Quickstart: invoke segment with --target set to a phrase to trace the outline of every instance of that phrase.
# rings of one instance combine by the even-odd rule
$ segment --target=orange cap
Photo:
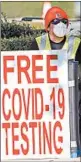
[[[68,20],[68,17],[65,11],[62,9],[58,7],[53,7],[51,8],[50,8],[47,12],[45,16],[45,29],[47,30],[48,27],[51,21],[57,18],[59,19],[63,19],[64,18]]]

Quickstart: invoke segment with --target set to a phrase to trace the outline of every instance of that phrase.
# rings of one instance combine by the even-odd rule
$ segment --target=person
[[[64,10],[60,8],[55,6],[55,7],[50,8],[47,12],[45,16],[45,27],[46,33],[38,37],[33,40],[30,46],[30,50],[48,50],[53,49],[51,50],[67,49],[68,51],[68,55],[70,55],[69,58],[75,59],[77,62],[78,60],[80,65],[81,63],[81,42],[80,38],[70,35],[72,36],[69,36],[67,35],[68,31],[69,24],[69,20],[68,16]]]
[[[62,9],[56,6],[51,8],[47,11],[47,12],[45,16],[45,27],[46,33],[34,39],[31,44],[30,49],[31,50],[55,50],[66,49],[68,53],[68,58],[70,59],[74,59],[74,60],[79,62],[80,72],[79,71],[80,75],[79,82],[80,80],[79,86],[80,92],[81,90],[81,42],[80,38],[75,36],[71,35],[68,34],[69,20],[67,13]],[[79,108],[81,111],[81,98],[80,96],[80,100],[79,104],[80,108]],[[81,114],[80,116],[80,134],[81,132]],[[81,135],[80,136],[81,138]]]

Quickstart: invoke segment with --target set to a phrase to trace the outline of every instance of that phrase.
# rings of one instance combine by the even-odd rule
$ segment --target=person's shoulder
[[[68,39],[70,43],[74,42],[74,47],[75,45],[78,49],[78,46],[81,46],[81,38],[77,36],[72,35],[68,35],[67,37],[67,41]]]
[[[35,38],[33,38],[30,44],[30,46],[29,50],[38,50],[38,46]]]
[[[33,38],[33,39],[30,46],[30,50],[39,50],[39,46],[41,39],[41,37],[45,35],[46,34],[41,34],[43,35],[38,36],[35,38]]]
[[[35,39],[37,40],[42,38],[46,36],[47,34],[45,32],[44,34],[40,34],[42,35],[36,37]]]
[[[81,42],[81,40],[80,36],[74,35],[69,34],[67,37],[67,38],[71,38],[79,42]]]
[[[81,38],[80,38],[76,36],[75,39],[75,44],[78,45],[78,46],[81,50]]]
[[[80,41],[77,49],[76,54],[75,60],[79,62],[80,66],[81,64],[81,39],[78,41]],[[78,39],[79,39],[79,38],[78,37]]]
[[[79,42],[81,42],[81,38],[77,36],[74,36],[75,39]]]
[[[32,44],[35,43],[36,43],[36,39],[34,37],[31,42]]]

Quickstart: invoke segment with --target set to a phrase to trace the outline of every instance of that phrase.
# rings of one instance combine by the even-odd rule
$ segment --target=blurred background
[[[42,14],[44,3],[47,4],[45,3],[50,3],[52,7],[53,6],[58,6],[62,8],[66,11],[70,18],[75,18],[78,13],[79,16],[80,12],[80,2],[70,2],[72,1],[66,2],[68,1],[64,2],[47,2],[49,1],[45,2],[24,2],[26,1],[22,2],[23,1],[19,2],[15,2],[14,1],[10,2],[1,2],[1,8],[2,12],[5,12],[6,13],[8,18],[24,17],[27,16],[37,16],[41,17],[42,15]],[[76,11],[77,9],[77,13]]]
[[[80,4],[81,2],[79,1],[62,1],[58,2],[54,1],[43,1],[35,2],[37,1],[32,2],[24,1],[5,1],[1,2],[1,44],[2,50],[27,50],[29,47],[31,40],[36,37],[41,35],[41,34],[45,32],[44,27],[44,18],[47,11],[50,7],[55,6],[61,7],[61,8],[65,10],[69,17],[69,30],[67,31],[70,31],[69,34],[72,34],[76,36],[81,37],[81,27],[80,29],[81,23],[81,19]]]

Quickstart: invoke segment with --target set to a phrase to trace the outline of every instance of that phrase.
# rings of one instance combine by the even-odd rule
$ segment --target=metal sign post
[[[79,98],[78,83],[78,62],[73,60],[69,60],[68,63],[68,65],[69,69],[68,67],[69,81],[69,111],[70,115],[69,113],[70,123],[70,132],[71,148],[71,157],[77,157],[79,152],[81,148],[80,147],[80,141],[79,126]]]

